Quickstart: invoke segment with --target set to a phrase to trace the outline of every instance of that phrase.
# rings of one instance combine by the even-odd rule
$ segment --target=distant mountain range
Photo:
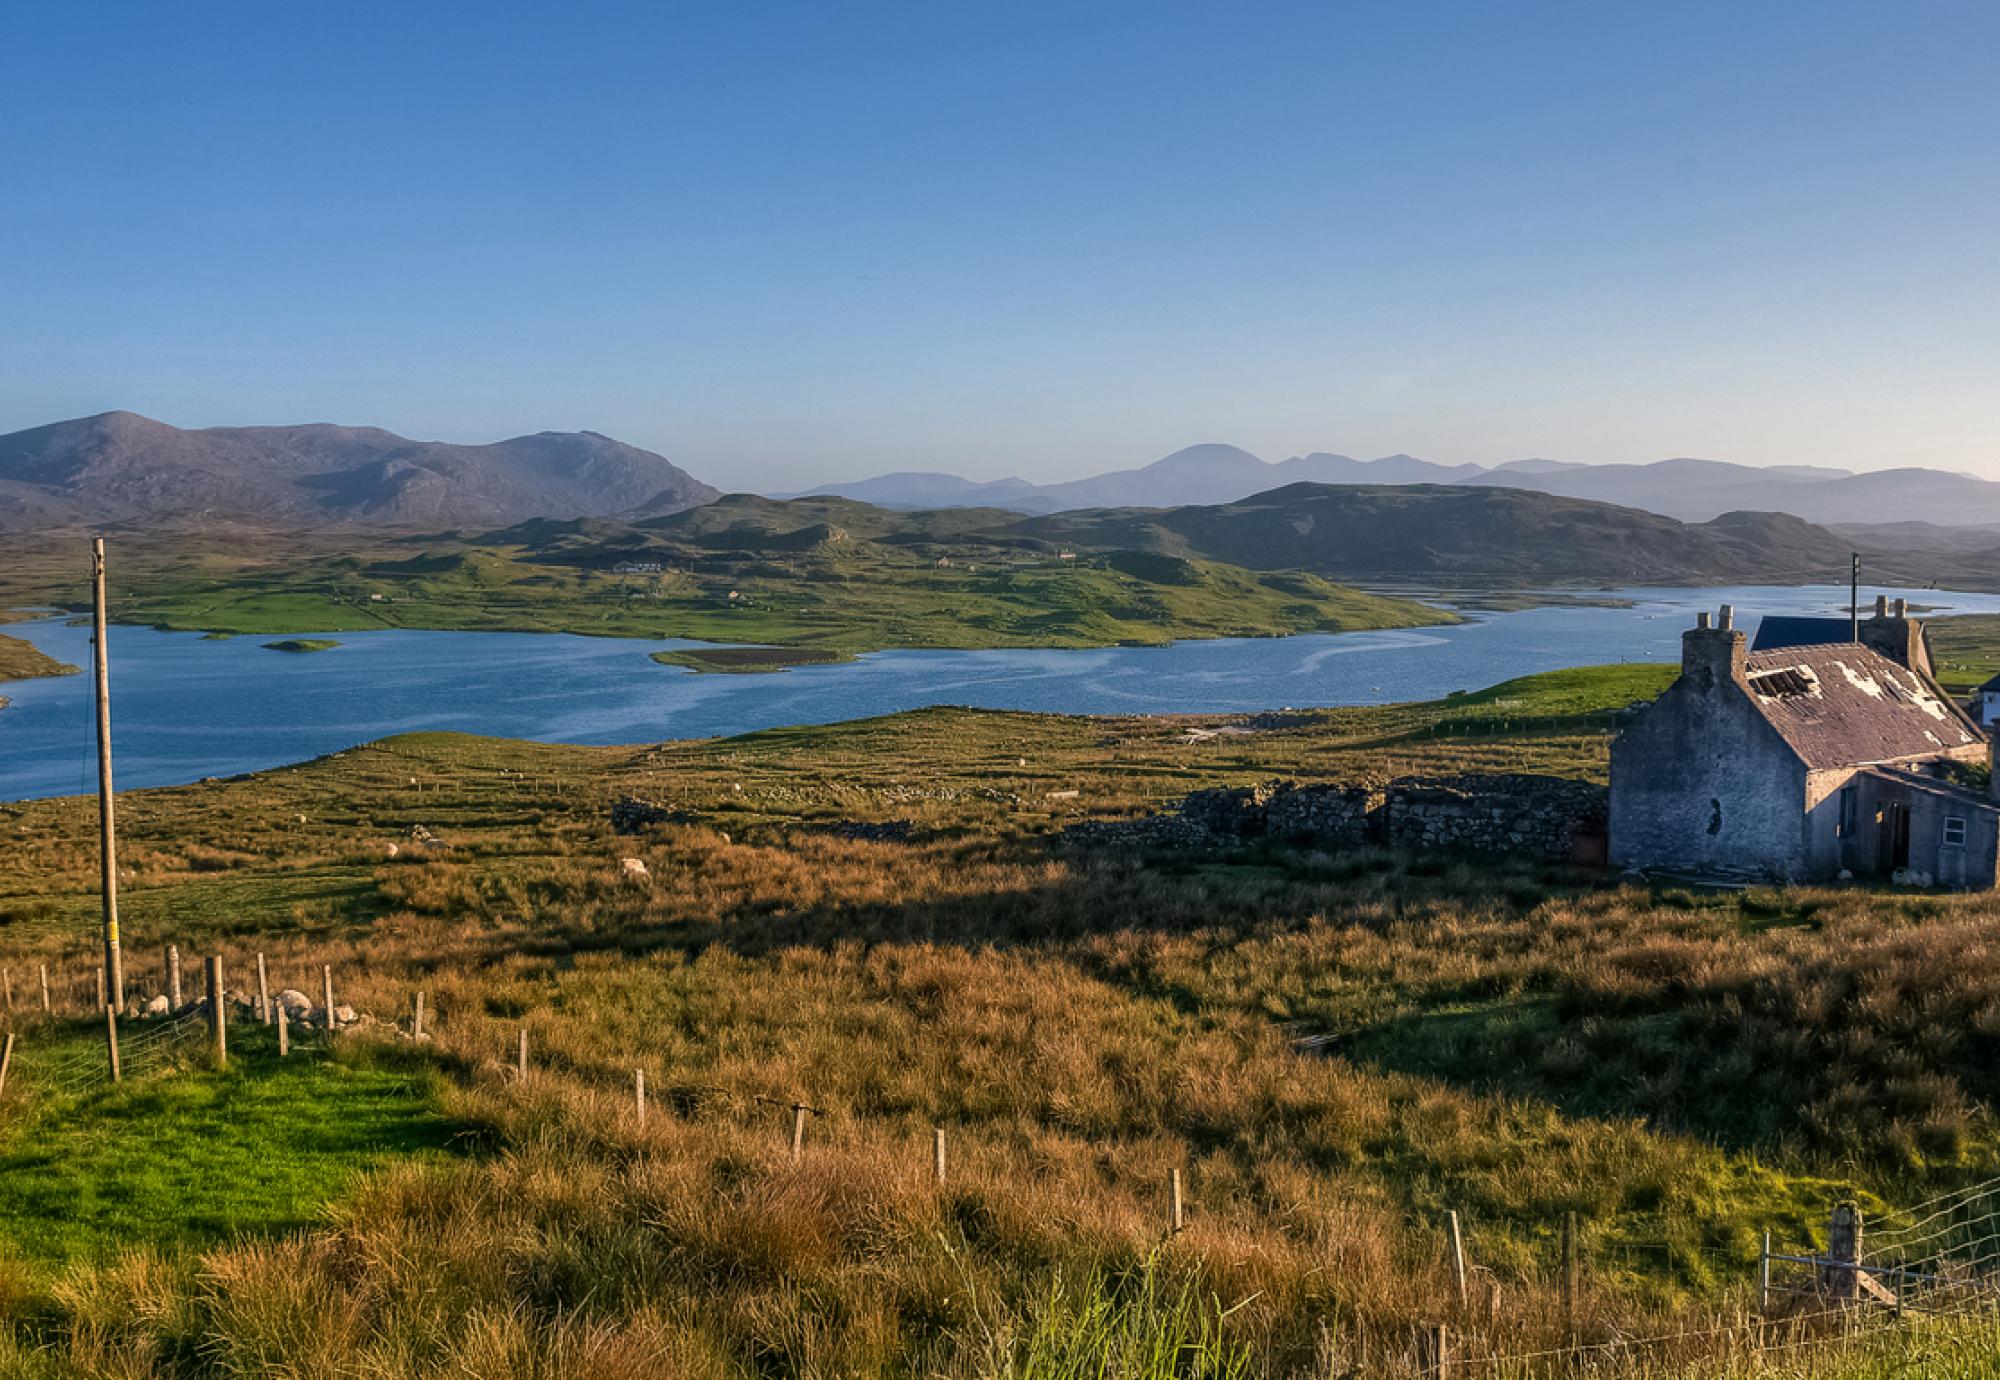
[[[494,528],[539,518],[612,517],[635,520],[667,516],[715,501],[721,493],[656,454],[592,432],[546,432],[478,446],[411,440],[377,428],[312,425],[184,430],[128,412],[112,412],[0,436],[0,531],[165,520],[273,525],[362,524],[437,530]],[[1845,525],[1867,547],[1905,541],[1935,551],[1972,541],[1966,529],[2000,525],[2000,484],[1961,474],[1914,468],[1862,473],[1812,466],[1760,468],[1710,460],[1674,459],[1643,465],[1596,465],[1531,458],[1498,466],[1442,465],[1400,454],[1367,461],[1321,452],[1271,463],[1235,446],[1203,443],[1138,468],[1046,485],[1015,478],[979,483],[942,473],[904,473],[819,488],[799,497],[845,497],[893,510],[988,508],[1038,517],[1085,510],[1212,507],[1300,484],[1385,488],[1420,485],[1519,490],[1612,504],[1698,525],[1743,512],[1784,513],[1816,525]]]
[[[693,478],[660,456],[594,433],[542,433],[484,445],[413,441],[376,428],[315,425],[184,430],[128,412],[112,412],[0,436],[0,530],[161,519],[225,520],[299,524],[348,522],[438,528],[505,524],[537,517],[576,517],[628,512],[669,513],[713,501],[720,491]]]
[[[1641,465],[1597,465],[1529,458],[1493,467],[1437,464],[1401,454],[1368,461],[1322,452],[1272,463],[1234,446],[1213,443],[1189,447],[1143,467],[1045,486],[1016,478],[979,483],[940,473],[891,474],[852,483],[819,486],[810,494],[852,497],[882,506],[907,509],[972,506],[1003,507],[1026,513],[1049,513],[1092,507],[1166,507],[1228,503],[1297,482],[1374,486],[1424,483],[1523,489],[1632,507],[1688,522],[1705,522],[1733,511],[1785,512],[1817,524],[1926,522],[1947,526],[2000,524],[2000,484],[1963,474],[1915,468],[1858,473],[1819,466],[1758,467],[1683,457]]]

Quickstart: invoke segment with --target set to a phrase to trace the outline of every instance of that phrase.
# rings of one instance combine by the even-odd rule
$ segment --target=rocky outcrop
[[[635,796],[624,796],[615,801],[610,808],[609,820],[614,833],[622,835],[634,835],[653,825],[691,822],[694,816]]]
[[[1250,787],[1208,789],[1192,793],[1175,813],[1122,821],[1091,821],[1065,830],[1065,840],[1080,845],[1180,850],[1262,838],[1329,848],[1374,843],[1406,849],[1449,849],[1529,855],[1560,861],[1601,862],[1606,813],[1606,788],[1591,783],[1531,774],[1472,774],[1437,778],[1399,778],[1380,785],[1273,781]]]

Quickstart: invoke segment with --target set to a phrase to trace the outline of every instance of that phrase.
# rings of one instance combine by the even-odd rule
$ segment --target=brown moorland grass
[[[17,1368],[57,1374],[574,1374],[604,1375],[1365,1374],[1403,1363],[1417,1326],[1444,1320],[1481,1356],[1540,1351],[1571,1340],[1558,1285],[1561,1222],[1579,1214],[1585,1266],[1573,1334],[1617,1374],[1976,1374],[1995,1337],[1975,1324],[1929,1323],[1828,1348],[1739,1328],[1763,1229],[1803,1246],[1843,1196],[1878,1212],[1995,1174],[2000,911],[1990,899],[1828,889],[1700,895],[1521,861],[1259,848],[1174,857],[1071,850],[1052,836],[1068,820],[1131,813],[1216,781],[1510,768],[1602,774],[1606,716],[1659,673],[1615,667],[1428,705],[1301,714],[1190,745],[1184,720],[1086,720],[945,710],[712,743],[597,750],[416,735],[232,782],[134,794],[123,802],[129,964],[136,989],[158,991],[161,943],[225,952],[233,985],[262,950],[279,985],[308,989],[320,962],[335,965],[341,999],[390,1022],[424,989],[437,1038],[394,1053],[442,1075],[436,1111],[483,1149],[329,1185],[325,1224],[307,1233],[78,1263],[54,1276],[16,1263],[0,1296]],[[0,921],[18,997],[36,962],[87,975],[95,904],[88,800],[0,806]],[[628,839],[608,831],[606,805],[629,790],[687,816]],[[1456,1303],[1440,1225],[1447,1209],[1462,1213],[1475,1270],[1469,1304]],[[1183,1171],[1191,1217],[1172,1240],[1163,1232],[1167,1169]],[[847,839],[830,824],[907,818],[910,842]],[[793,1161],[788,1103],[818,1106]],[[931,1181],[931,1128],[948,1133],[947,1179]],[[526,1081],[508,1068],[519,1029],[533,1052]],[[631,1107],[635,1068],[652,1094],[644,1125]],[[1614,1338],[1701,1332],[1632,1350]]]

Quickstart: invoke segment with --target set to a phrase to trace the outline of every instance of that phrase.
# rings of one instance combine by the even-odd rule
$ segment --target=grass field
[[[248,532],[229,536],[147,533],[114,540],[111,612],[115,621],[240,634],[337,633],[390,627],[561,632],[761,644],[839,654],[886,648],[1078,647],[1426,625],[1454,621],[1449,612],[1416,601],[1370,595],[1306,574],[1251,571],[1218,563],[1113,552],[1067,561],[1054,552],[983,547],[966,541],[889,542],[842,538],[802,547],[780,532],[748,548],[674,547],[664,570],[624,574],[600,547],[546,549],[521,537],[400,539],[380,535]],[[88,608],[87,568],[73,539],[22,537],[0,576],[0,607],[38,605]]]
[[[1837,890],[1689,893],[1526,861],[1257,847],[1152,856],[1067,848],[1062,825],[1161,807],[1199,785],[1424,771],[1537,770],[1601,778],[1612,717],[1671,673],[1629,665],[1539,677],[1431,703],[1234,719],[1244,732],[1186,742],[1216,718],[1088,719],[946,710],[703,743],[592,749],[414,734],[238,781],[128,794],[121,802],[128,963],[136,989],[159,990],[162,943],[221,954],[235,976],[262,950],[284,986],[334,964],[343,1000],[393,1021],[425,990],[437,1038],[275,1074],[256,1063],[67,1106],[48,1123],[14,1100],[0,1163],[39,1162],[0,1206],[53,1201],[63,1179],[127,1175],[143,1200],[177,1151],[106,1167],[102,1150],[147,1135],[146,1097],[200,1140],[234,1134],[279,1186],[259,1217],[226,1166],[178,1185],[183,1220],[163,1235],[105,1211],[17,1237],[0,1319],[44,1374],[1334,1375],[1387,1373],[1421,1325],[1444,1321],[1483,1355],[1562,1345],[1558,1238],[1567,1213],[1583,1224],[1575,1338],[1701,1333],[1629,1354],[1608,1374],[1873,1376],[1991,1374],[1992,1327],[1951,1322],[1772,1353],[1729,1324],[1750,1299],[1761,1231],[1803,1248],[1847,1196],[1875,1215],[2000,1173],[2000,913],[1991,897]],[[0,806],[0,936],[17,1000],[43,960],[87,1000],[95,903],[88,800]],[[608,831],[607,805],[628,792],[659,802],[678,819],[625,839]],[[1462,1214],[1477,1289],[1457,1305],[1442,1244],[1445,1212]],[[1165,1237],[1166,1171],[1182,1171],[1189,1225]],[[845,837],[842,824],[908,820],[905,843]],[[302,1103],[371,1131],[327,1144]],[[812,1103],[802,1159],[787,1152],[792,1101]],[[947,1133],[947,1179],[931,1181],[932,1128]],[[508,1070],[519,1029],[534,1053],[525,1083]],[[632,1110],[633,1071],[645,1071],[652,1115]]]

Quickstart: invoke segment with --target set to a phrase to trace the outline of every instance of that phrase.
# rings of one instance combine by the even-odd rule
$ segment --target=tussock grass
[[[125,807],[133,984],[157,991],[161,942],[223,951],[236,984],[262,949],[281,987],[335,964],[339,999],[393,1020],[425,989],[436,1035],[384,1067],[427,1069],[423,1114],[470,1133],[471,1156],[398,1156],[324,1191],[312,1225],[163,1241],[49,1278],[24,1265],[0,1287],[0,1316],[53,1373],[772,1375],[1305,1375],[1397,1373],[1419,1325],[1444,1321],[1484,1356],[1540,1351],[1570,1340],[1556,1279],[1564,1214],[1584,1221],[1576,1341],[1701,1331],[1702,1338],[1618,1356],[1618,1374],[1916,1374],[1996,1340],[1971,1323],[1764,1353],[1737,1330],[1763,1229],[1804,1246],[1843,1196],[1880,1209],[1994,1173],[1995,901],[1842,890],[1669,895],[1526,861],[1253,848],[1178,859],[1075,853],[1052,837],[1070,819],[1131,812],[1213,781],[1481,768],[1602,771],[1602,733],[1573,727],[1629,699],[1629,675],[1509,688],[1525,730],[1453,741],[1427,733],[1456,703],[1303,714],[1221,743],[1182,744],[1183,720],[1101,721],[955,711],[650,749],[561,748],[415,735],[233,783],[135,794]],[[36,961],[87,973],[92,859],[75,851],[87,801],[46,801],[7,811],[0,897],[18,1003]],[[628,839],[608,833],[605,805],[632,790],[693,817]],[[1440,1226],[1459,1210],[1476,1270],[1469,1303],[1456,1302]],[[909,843],[855,841],[816,827],[837,819],[912,820]],[[1188,1184],[1188,1228],[1165,1238],[1167,1170]],[[819,1106],[794,1162],[786,1103]],[[645,1070],[653,1113],[642,1126],[630,1106],[633,1069]],[[930,1178],[931,1128],[948,1133],[946,1182]],[[534,1067],[523,1081],[508,1066],[525,1027]]]

